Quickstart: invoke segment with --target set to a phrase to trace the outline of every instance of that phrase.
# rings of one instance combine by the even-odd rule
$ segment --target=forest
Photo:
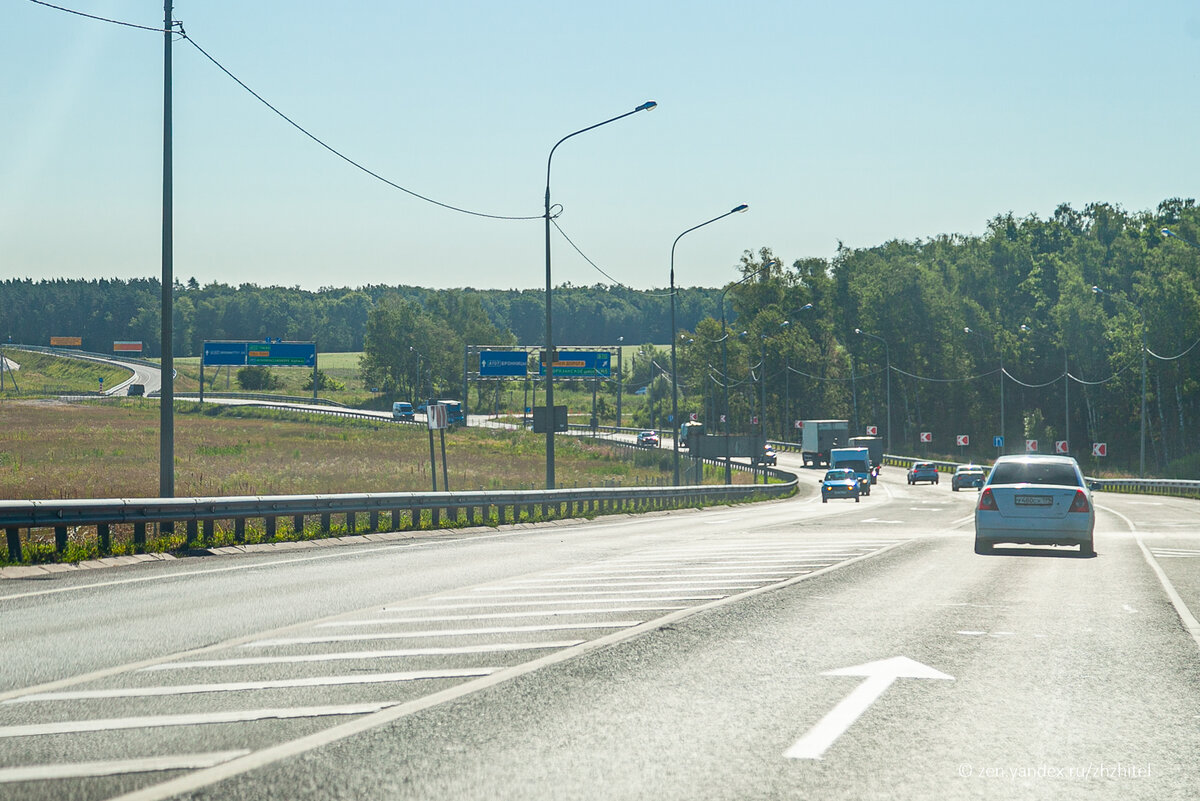
[[[991,441],[1003,432],[1008,452],[1024,450],[1024,440],[1038,440],[1042,453],[1062,439],[1089,468],[1141,472],[1143,424],[1147,475],[1195,477],[1200,471],[1200,245],[1200,212],[1192,199],[1168,199],[1152,211],[1128,212],[1115,205],[1097,202],[1078,210],[1063,204],[1050,216],[998,214],[979,235],[946,234],[914,241],[894,240],[869,248],[840,247],[832,258],[779,259],[768,246],[745,251],[724,287],[677,290],[679,411],[717,424],[728,392],[731,431],[749,429],[756,415],[768,437],[791,439],[796,419],[846,417],[857,432],[873,424],[897,452],[954,454],[979,460],[996,454]],[[544,336],[544,291],[374,286],[313,291],[279,287],[199,285],[193,278],[173,289],[175,355],[198,355],[204,340],[278,338],[317,342],[320,352],[363,351],[363,383],[415,398],[422,387],[461,388],[464,344],[539,345]],[[158,355],[160,290],[157,280],[8,280],[0,282],[0,335],[13,343],[48,344],[50,336],[81,336],[86,350],[108,352],[114,340],[142,340],[149,356]],[[668,424],[670,413],[670,297],[665,291],[598,285],[554,290],[555,344],[585,346],[641,345],[626,362],[626,392],[646,387],[649,402],[636,425]],[[1107,457],[1092,457],[1092,443],[1105,443]],[[960,435],[970,436],[969,448],[954,447]]]

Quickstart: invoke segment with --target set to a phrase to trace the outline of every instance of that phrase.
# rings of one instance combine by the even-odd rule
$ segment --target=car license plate
[[[1016,495],[1014,498],[1014,504],[1018,506],[1051,506],[1053,502],[1052,496],[1038,495]]]

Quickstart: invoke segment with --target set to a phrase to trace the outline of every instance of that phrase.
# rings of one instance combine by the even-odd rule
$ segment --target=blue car
[[[860,502],[860,483],[855,472],[851,469],[840,468],[828,470],[821,482],[821,495],[823,503],[827,503],[830,498],[853,498],[856,503]]]

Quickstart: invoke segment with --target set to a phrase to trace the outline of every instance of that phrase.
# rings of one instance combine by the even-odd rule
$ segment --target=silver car
[[[1072,457],[1048,455],[1001,456],[993,466],[981,491],[975,513],[975,553],[989,553],[996,543],[1078,545],[1082,556],[1094,555],[1093,536],[1095,517],[1091,494],[1078,463]]]

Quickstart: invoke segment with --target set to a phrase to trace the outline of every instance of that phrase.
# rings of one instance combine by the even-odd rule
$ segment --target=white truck
[[[830,450],[830,469],[841,468],[852,469],[858,479],[861,494],[870,496],[872,479],[870,452],[867,447],[850,447],[848,448],[835,448]]]
[[[801,424],[802,433],[801,440],[803,462],[805,467],[814,466],[829,466],[829,453],[832,448],[846,445],[848,441],[849,420],[803,420]]]

